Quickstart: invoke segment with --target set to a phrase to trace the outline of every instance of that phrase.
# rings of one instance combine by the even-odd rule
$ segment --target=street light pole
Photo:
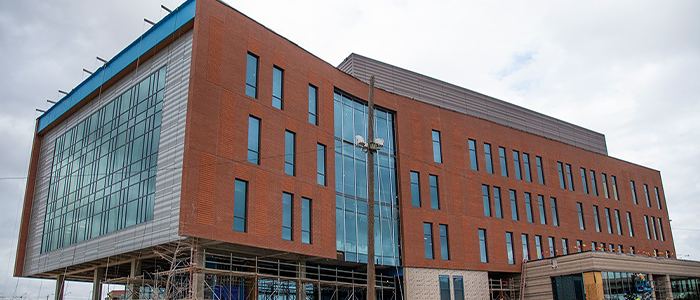
[[[374,162],[374,158],[373,154],[377,151],[378,147],[374,140],[374,84],[375,78],[372,74],[370,78],[368,108],[368,128],[367,145],[368,191],[367,229],[368,248],[367,269],[367,300],[376,300],[375,281],[375,245],[374,214],[374,191],[375,185]]]

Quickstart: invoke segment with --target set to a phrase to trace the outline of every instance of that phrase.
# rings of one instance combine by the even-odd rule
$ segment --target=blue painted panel
[[[39,118],[38,132],[40,132],[51,124],[90,94],[99,88],[105,82],[109,80],[121,71],[159,43],[195,17],[196,0],[186,0],[182,5],[166,16],[136,40],[116,55],[104,66],[97,69],[94,73],[72,90],[43,114]]]

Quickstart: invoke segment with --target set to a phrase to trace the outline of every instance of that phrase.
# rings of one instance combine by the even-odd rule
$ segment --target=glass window
[[[533,217],[532,205],[531,200],[531,194],[526,192],[524,195],[525,197],[525,204],[526,210],[527,220],[529,223],[533,223],[534,222]]]
[[[476,141],[471,139],[468,140],[471,169],[475,171],[478,171],[478,159],[476,147]]]
[[[484,143],[484,151],[485,157],[486,169],[487,173],[492,174],[494,174],[493,167],[492,162],[493,164],[491,150],[491,145],[487,143]]]
[[[608,187],[607,179],[607,175],[604,173],[601,174],[601,175],[603,187],[604,194],[605,198],[609,199],[610,197]]]
[[[260,119],[249,115],[248,141],[248,162],[255,164],[260,164],[259,156],[260,140]]]
[[[291,241],[293,237],[293,231],[292,227],[293,223],[293,195],[285,192],[283,193],[282,210],[283,214],[282,221],[283,226],[282,227],[282,239]]]
[[[521,180],[522,180],[522,176],[520,160],[520,154],[519,152],[514,150],[512,153],[514,166],[514,170],[516,179]]]
[[[572,169],[570,164],[566,164],[566,168],[568,184],[569,190],[573,191],[575,190],[574,186],[573,181]]]
[[[285,131],[285,174],[295,176],[295,133],[289,131]]]
[[[529,254],[528,239],[528,235],[526,234],[521,234],[522,247],[523,255],[523,259],[525,260],[529,260]]]
[[[492,217],[491,213],[489,185],[482,185],[482,194],[484,210],[484,215],[487,217]]]
[[[499,147],[499,154],[501,170],[501,173],[503,177],[508,177],[508,173],[506,155],[506,151],[504,147]]]
[[[557,199],[553,197],[551,197],[550,200],[551,204],[552,216],[553,225],[558,227],[559,225],[558,216]]]
[[[446,275],[441,275],[439,276],[440,296],[440,300],[451,300],[450,279],[450,277]]]
[[[415,207],[419,207],[421,206],[420,193],[420,188],[419,173],[411,170],[410,175],[411,185],[412,205]]]
[[[601,232],[599,216],[599,213],[598,206],[595,205],[593,206],[594,210],[594,219],[596,230],[596,232]]]
[[[538,195],[538,203],[539,207],[540,219],[541,224],[545,225],[547,224],[547,220],[546,216],[544,200],[544,196],[540,195]]]
[[[590,172],[591,188],[594,196],[599,196],[597,186],[596,176],[595,171],[591,170],[588,171]]]
[[[425,258],[426,259],[434,259],[433,250],[432,228],[432,223],[423,223],[424,233]]]
[[[584,247],[581,240],[577,240],[576,243],[577,252],[581,252],[583,251],[583,247]]]
[[[613,189],[613,195],[615,200],[619,200],[618,188],[617,185],[616,176],[612,175],[611,178],[612,185]]]
[[[632,220],[631,214],[630,212],[626,212],[628,227],[628,229],[630,237],[634,237],[634,232],[632,223],[631,219]]]
[[[655,192],[655,196],[657,204],[658,209],[662,210],[661,204],[660,202],[660,198],[659,191],[658,187],[654,187]]]
[[[448,233],[448,229],[447,225],[443,224],[439,225],[440,236],[441,258],[443,260],[449,260],[450,258],[449,252]]]
[[[308,90],[308,111],[309,115],[308,117],[309,123],[313,124],[314,125],[318,125],[318,104],[317,99],[318,95],[318,91],[316,87],[312,85],[309,85]]]
[[[645,228],[646,230],[647,239],[651,239],[651,237],[649,227],[650,224],[649,223],[648,216],[646,215],[644,215]]]
[[[463,300],[465,299],[463,277],[461,276],[453,276],[453,286],[454,300]]]
[[[438,179],[437,175],[434,175],[430,174],[429,176],[429,180],[431,199],[431,208],[439,210],[440,209],[439,194]]]
[[[557,162],[558,171],[560,184],[560,188],[562,189],[566,189],[566,187],[564,175],[564,170],[563,165],[561,162]]]
[[[609,234],[613,234],[612,222],[611,221],[610,210],[609,208],[605,208],[605,213],[607,222],[607,226],[608,232]]]
[[[502,212],[502,208],[500,192],[500,188],[498,187],[493,187],[494,199],[495,214],[497,218],[503,218]]]
[[[276,66],[273,66],[273,89],[272,106],[279,109],[283,109],[283,70]]]
[[[512,233],[510,232],[506,232],[506,238],[507,254],[508,264],[515,264],[513,248],[513,240]]]
[[[542,245],[541,236],[537,235],[535,236],[536,248],[536,254],[537,259],[541,259],[543,258],[543,254]]]
[[[636,192],[635,183],[634,181],[630,181],[632,197],[635,204],[638,204],[638,201]]]
[[[543,168],[542,161],[541,157],[537,156],[536,157],[537,170],[539,182],[542,185],[546,184],[545,183],[543,172]]]
[[[326,146],[322,144],[317,144],[317,184],[325,186],[326,184]]]
[[[658,240],[657,230],[656,225],[656,218],[652,216],[650,216],[651,221],[652,229],[654,240]]]
[[[532,182],[531,173],[530,161],[529,154],[525,153],[523,153],[523,169],[526,181],[531,182]]]
[[[620,214],[619,210],[615,210],[615,216],[617,228],[618,235],[623,235],[623,232],[620,218]]]
[[[582,183],[582,187],[584,191],[585,194],[589,194],[588,184],[587,183],[586,172],[585,168],[580,168],[581,174]]]
[[[486,230],[484,229],[478,229],[479,240],[480,250],[481,262],[484,263],[488,263],[487,243],[486,238]]]
[[[583,212],[582,203],[578,202],[577,205],[579,222],[580,228],[581,230],[585,230],[585,225]]]
[[[516,191],[514,190],[510,190],[509,193],[510,194],[511,210],[512,220],[517,221],[519,220],[518,211],[517,198]]]
[[[648,185],[647,184],[643,184],[643,187],[645,195],[646,202],[648,207],[651,207],[651,203],[649,195]]]
[[[555,257],[556,255],[556,250],[554,237],[548,237],[549,252],[549,256],[551,257]]]
[[[258,65],[258,57],[251,53],[247,53],[247,61],[246,84],[246,95],[253,98],[257,98],[257,87],[258,79],[257,81]]]
[[[569,254],[568,250],[568,239],[564,238],[562,238],[562,254],[565,255]]]
[[[302,197],[302,221],[301,219],[302,225],[302,243],[311,244],[312,242],[312,206],[311,199],[306,198]]]
[[[247,188],[248,182],[242,180],[236,179],[235,181],[234,204],[234,221],[233,227],[235,231],[246,232],[247,228],[246,220],[247,218],[246,212],[247,208]]]
[[[659,236],[662,241],[665,241],[665,238],[663,230],[662,222],[661,218],[657,218],[658,220]]]
[[[441,146],[440,136],[440,132],[435,130],[432,130],[432,138],[433,148],[434,162],[438,163],[442,163]]]

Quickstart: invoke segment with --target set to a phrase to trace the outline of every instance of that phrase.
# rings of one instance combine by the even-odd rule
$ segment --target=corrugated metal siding
[[[374,75],[376,86],[387,91],[468,115],[487,120],[502,125],[564,143],[597,153],[607,155],[607,147],[604,135],[527,109],[519,106],[423,75],[375,60],[355,54],[351,54],[337,68],[365,82],[369,82],[370,75]]]
[[[102,258],[168,242],[178,240],[179,209],[181,192],[186,107],[189,85],[189,80],[192,52],[192,30],[148,60],[135,71],[127,75],[114,85],[103,92],[101,99],[95,99],[43,136],[39,158],[38,174],[32,208],[26,253],[24,274],[28,276]],[[166,82],[156,178],[154,213],[154,220],[40,255],[40,250],[54,143],[56,138],[123,92],[166,64],[167,66]]]

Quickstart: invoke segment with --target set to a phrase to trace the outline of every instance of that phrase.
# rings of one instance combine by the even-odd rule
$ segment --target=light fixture
[[[146,18],[144,18],[144,22],[145,22],[153,26],[156,24],[154,22],[149,20]]]
[[[161,8],[169,13],[172,13],[172,10],[168,8],[162,4],[161,3]]]

